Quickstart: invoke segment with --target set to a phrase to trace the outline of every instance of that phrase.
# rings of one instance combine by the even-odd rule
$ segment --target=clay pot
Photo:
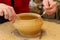
[[[22,14],[18,14],[17,17],[16,22],[15,20],[14,26],[18,31],[18,32],[23,34],[26,35],[34,35],[38,33],[41,29],[43,22],[43,21],[40,15],[35,13],[20,13]]]

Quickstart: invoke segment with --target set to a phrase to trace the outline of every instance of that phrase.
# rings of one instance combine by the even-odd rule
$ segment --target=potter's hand
[[[13,7],[7,5],[2,3],[0,3],[0,16],[3,16],[4,14],[4,18],[7,19],[8,19],[13,22],[15,21],[16,14],[13,8]]]
[[[43,7],[45,12],[49,15],[50,15],[56,12],[57,8],[57,2],[55,2],[52,0],[44,0],[43,3],[44,7]]]

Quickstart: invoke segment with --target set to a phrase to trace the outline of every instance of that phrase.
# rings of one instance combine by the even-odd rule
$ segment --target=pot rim
[[[30,19],[28,20],[33,20],[42,19],[40,15],[36,13],[19,13],[21,14],[17,14],[17,18],[19,19],[21,18],[19,16],[23,15],[21,16],[25,15],[28,15],[38,17],[34,19]],[[21,20],[23,20],[22,18]],[[27,20],[27,19],[26,18],[26,20]]]

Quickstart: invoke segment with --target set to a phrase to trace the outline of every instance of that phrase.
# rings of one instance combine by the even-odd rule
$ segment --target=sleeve
[[[29,12],[29,0],[22,0],[22,6],[19,10],[21,11],[19,12]]]
[[[0,0],[0,4],[1,3],[4,1]]]

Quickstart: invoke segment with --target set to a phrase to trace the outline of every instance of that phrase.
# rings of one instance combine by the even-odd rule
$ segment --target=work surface
[[[0,24],[0,40],[60,40],[60,21],[58,20],[51,20],[53,19],[49,20],[48,19],[44,20],[44,23],[42,27],[43,33],[42,37],[40,39],[40,36],[38,37],[33,38],[35,37],[32,38],[27,38],[17,35],[19,34],[14,33],[15,28],[13,26],[11,23],[7,22],[3,24]]]

